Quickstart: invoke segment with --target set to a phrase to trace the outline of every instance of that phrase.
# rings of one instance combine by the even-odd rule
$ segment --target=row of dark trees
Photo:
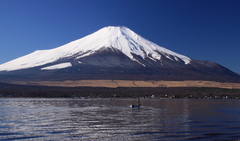
[[[207,87],[199,88],[188,87],[182,88],[176,87],[172,88],[162,87],[157,88],[139,87],[126,88],[120,87],[121,88],[88,87],[55,87],[41,86],[37,86],[17,85],[4,83],[0,83],[0,97],[40,97],[57,98],[61,97],[68,98],[74,98],[89,97],[96,98],[94,97],[109,98],[115,98],[119,97],[126,98],[140,97],[151,98],[236,98],[240,97],[240,89],[234,89],[212,88],[205,88]]]

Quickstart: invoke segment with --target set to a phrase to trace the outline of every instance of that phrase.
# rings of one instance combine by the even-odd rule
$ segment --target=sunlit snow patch
[[[62,63],[55,65],[50,66],[42,68],[40,69],[43,70],[50,70],[61,69],[69,67],[70,67],[73,65],[69,62],[65,63]]]
[[[152,56],[154,59],[160,60],[161,59],[161,55],[157,54],[158,53],[153,53]]]

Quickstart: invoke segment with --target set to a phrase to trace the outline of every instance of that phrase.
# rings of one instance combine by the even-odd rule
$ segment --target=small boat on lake
[[[140,102],[140,98],[138,98],[138,104],[137,105],[131,104],[130,107],[133,108],[140,108],[141,106]]]
[[[141,106],[142,105],[137,105],[131,104],[130,107],[133,108],[140,108]]]

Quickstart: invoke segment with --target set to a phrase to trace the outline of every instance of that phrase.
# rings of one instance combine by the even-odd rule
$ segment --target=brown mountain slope
[[[134,81],[130,80],[74,80],[76,81],[71,80],[68,80],[64,81],[15,81],[9,82],[13,84],[30,85],[50,86],[70,87],[109,87],[113,88],[120,87],[212,87],[221,88],[236,89],[240,89],[240,83],[223,82],[209,81],[195,81],[191,80],[187,81],[157,81],[151,80],[147,81],[137,80]]]

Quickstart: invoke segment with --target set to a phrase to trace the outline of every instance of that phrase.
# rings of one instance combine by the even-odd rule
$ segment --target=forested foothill
[[[27,98],[25,97],[37,98],[133,98],[137,97],[148,98],[179,98],[200,99],[198,98],[207,99],[240,99],[240,89],[231,89],[217,88],[195,87],[170,87],[172,88],[164,87],[153,88],[145,87],[127,87],[129,88],[123,87],[116,88],[94,87],[57,87],[39,86],[19,85],[3,83],[0,83],[0,97],[20,97]]]

